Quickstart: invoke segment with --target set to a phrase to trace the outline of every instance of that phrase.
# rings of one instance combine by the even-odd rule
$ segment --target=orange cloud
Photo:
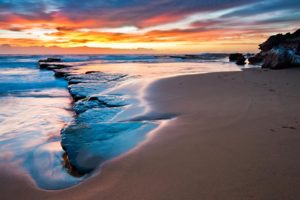
[[[0,45],[8,44],[14,47],[31,47],[33,46],[44,47],[79,48],[79,51],[88,52],[80,48],[85,46],[94,47],[106,47],[110,48],[121,49],[125,47],[129,49],[146,48],[153,48],[159,51],[180,51],[185,52],[189,51],[198,52],[213,51],[228,50],[234,48],[238,48],[238,45],[248,45],[247,51],[253,51],[257,50],[257,45],[265,39],[276,30],[277,32],[281,29],[276,28],[265,30],[264,25],[258,25],[251,28],[238,24],[227,22],[225,26],[222,21],[217,20],[205,21],[198,21],[191,24],[189,28],[182,29],[162,30],[158,30],[143,32],[138,30],[131,33],[101,32],[93,27],[109,23],[106,21],[97,21],[93,19],[79,20],[71,19],[59,12],[53,12],[44,17],[30,17],[22,15],[14,14],[7,15],[4,20],[0,23],[0,29],[23,33],[24,30],[27,30],[26,34],[14,38],[1,36],[0,41]],[[177,16],[169,13],[148,18],[140,22],[141,27],[146,27],[178,20],[183,16]],[[40,33],[39,37],[34,38],[34,28],[53,30],[48,33]]]
[[[73,29],[87,27],[93,27],[96,23],[96,21],[91,19],[85,20],[81,20],[75,21],[70,19],[59,12],[54,12],[50,14],[45,18],[29,18],[21,15],[15,14],[6,15],[5,20],[6,21],[0,22],[0,28],[3,29],[14,30],[14,29],[19,31],[22,30],[30,29],[35,28],[40,28],[55,29],[58,27],[68,27],[69,29]]]
[[[227,50],[231,46],[237,47],[237,44],[249,44],[254,52],[257,48],[257,44],[265,39],[267,35],[260,34],[260,35],[253,34],[253,30],[242,30],[220,29],[216,29],[208,30],[200,28],[185,29],[187,30],[176,29],[164,31],[152,31],[141,34],[137,33],[133,34],[123,33],[99,32],[93,31],[83,31],[68,29],[58,29],[57,32],[46,34],[50,38],[46,41],[42,39],[10,38],[0,38],[0,44],[9,44],[13,46],[20,46],[24,47],[37,46],[53,47],[54,46],[65,48],[80,47],[86,46],[101,47],[124,48],[124,45],[131,49],[140,48],[141,46],[145,48],[155,48],[159,51],[185,51],[190,50],[195,51],[202,51],[211,50],[212,47],[220,48],[215,51]]]
[[[184,16],[177,14],[167,13],[160,15],[151,17],[140,22],[139,25],[141,27],[149,27],[161,24],[163,24],[171,22],[182,19],[183,17]]]

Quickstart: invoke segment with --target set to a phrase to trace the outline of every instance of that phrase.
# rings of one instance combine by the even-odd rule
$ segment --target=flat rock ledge
[[[66,153],[64,154],[65,166],[71,175],[83,175],[90,172],[99,166],[103,162],[114,155],[107,155],[107,148],[116,148],[117,143],[114,138],[118,138],[121,134],[129,131],[133,132],[144,127],[147,123],[135,122],[108,122],[119,113],[128,105],[128,100],[123,95],[115,94],[102,94],[106,90],[116,86],[128,78],[125,74],[108,74],[97,71],[90,71],[83,74],[77,74],[71,65],[63,63],[60,59],[54,58],[48,58],[37,62],[41,70],[50,70],[54,72],[55,77],[60,78],[64,78],[68,83],[68,89],[73,99],[73,110],[75,114],[75,118],[71,123],[61,130],[62,141],[61,144]],[[111,152],[119,153],[112,149]]]

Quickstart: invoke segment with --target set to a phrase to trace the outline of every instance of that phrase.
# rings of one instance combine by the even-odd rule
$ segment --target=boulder
[[[255,55],[248,58],[248,60],[249,64],[254,65],[262,62],[263,60],[263,56],[259,53]]]
[[[236,60],[236,64],[239,65],[245,65],[246,63],[245,64],[246,59],[243,55],[242,57],[240,57]]]
[[[229,61],[233,62],[237,62],[236,61],[245,59],[244,55],[240,53],[232,53],[234,54],[229,54]]]

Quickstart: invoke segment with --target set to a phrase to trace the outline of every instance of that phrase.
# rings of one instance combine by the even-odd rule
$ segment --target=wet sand
[[[152,108],[154,114],[169,113],[178,116],[151,134],[151,138],[143,145],[137,148],[126,155],[108,162],[98,174],[81,184],[69,189],[58,191],[44,191],[37,189],[27,177],[15,175],[6,167],[1,167],[0,179],[1,183],[1,199],[107,199],[111,200],[120,199],[140,200],[175,199],[226,199],[230,200],[237,199],[300,199],[300,162],[299,158],[300,148],[300,69],[291,69],[275,71],[268,71],[256,69],[251,69],[240,72],[225,72],[195,75],[188,75],[162,79],[149,86],[146,99]]]

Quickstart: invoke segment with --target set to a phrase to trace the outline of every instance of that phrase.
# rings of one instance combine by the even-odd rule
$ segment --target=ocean
[[[187,59],[179,56],[159,55],[58,55],[54,56],[40,55],[0,55],[0,165],[8,166],[19,173],[28,175],[39,188],[49,190],[64,189],[78,184],[95,173],[101,173],[101,166],[107,161],[117,157],[133,149],[147,138],[147,134],[159,127],[160,123],[177,116],[162,113],[158,116],[152,117],[145,117],[151,110],[143,97],[147,91],[147,86],[156,80],[162,78],[187,74],[193,74],[223,71],[237,71],[242,69],[229,61],[226,54],[202,54],[195,58]],[[62,59],[63,63],[69,66],[66,70],[67,78],[55,77],[53,70],[39,69],[38,60],[49,57],[56,57]]]

